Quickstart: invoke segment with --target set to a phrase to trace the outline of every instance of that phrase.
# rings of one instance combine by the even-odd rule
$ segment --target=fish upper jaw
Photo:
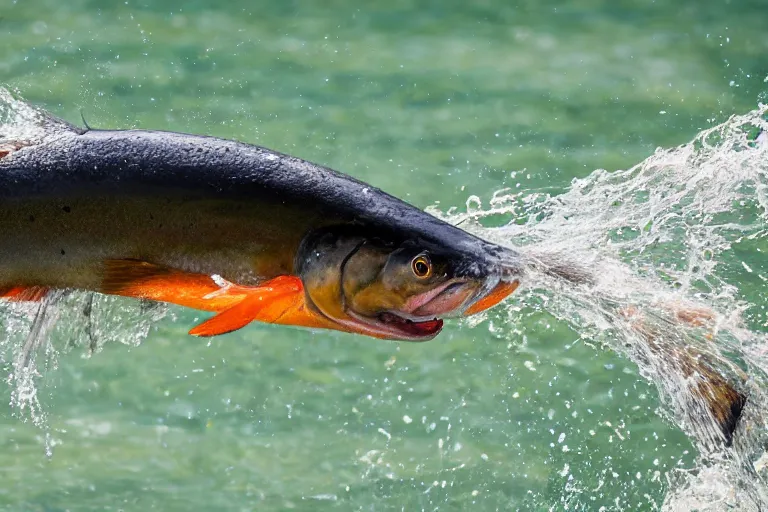
[[[472,304],[464,310],[463,315],[469,316],[483,312],[495,306],[501,302],[514,292],[520,285],[520,279],[505,280],[499,279],[494,286],[489,289],[483,294],[474,300]]]

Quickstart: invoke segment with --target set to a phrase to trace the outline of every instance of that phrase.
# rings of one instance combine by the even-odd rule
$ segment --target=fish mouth
[[[386,311],[372,317],[358,314],[353,311],[348,311],[348,315],[356,321],[360,327],[364,327],[371,334],[378,337],[387,339],[418,342],[432,340],[442,329],[444,321],[436,317],[428,318],[411,318],[395,312]]]
[[[412,298],[403,311],[385,311],[372,316],[362,315],[348,308],[347,313],[357,327],[367,334],[377,337],[387,339],[418,342],[431,340],[441,332],[444,322],[442,317],[455,316],[466,316],[482,312],[499,303],[518,287],[520,280],[506,281],[495,280],[484,284],[469,281],[457,280],[445,284],[433,290]]]
[[[433,339],[442,329],[445,317],[468,316],[484,311],[494,306],[516,290],[520,282],[516,279],[508,281],[496,278],[483,282],[459,279],[452,280],[431,290],[415,296],[409,299],[402,310],[390,310],[381,312],[374,316],[367,316],[348,309],[347,314],[354,320],[358,327],[377,337],[407,341],[427,341]]]
[[[493,307],[502,301],[519,287],[520,279],[510,279],[495,275],[483,281],[455,279],[431,291],[410,299],[404,309],[409,315],[402,315],[412,319],[412,317],[425,318],[430,316],[453,317],[470,316],[484,311]]]
[[[386,312],[378,315],[377,320],[388,327],[396,329],[408,335],[409,339],[420,340],[426,340],[435,337],[441,330],[443,326],[443,319],[435,318],[429,320],[415,321],[393,313]]]
[[[445,317],[460,316],[468,304],[473,302],[482,289],[483,284],[463,279],[453,279],[430,290],[412,297],[405,303],[402,309],[384,311],[372,316],[363,315],[351,310],[346,311],[358,324],[364,324],[364,328],[375,332],[381,337],[406,341],[427,341],[433,339],[442,329]]]
[[[345,304],[340,315],[333,319],[337,323],[343,325],[346,330],[382,339],[419,342],[431,340],[441,332],[444,324],[444,318],[455,317],[463,317],[484,311],[499,303],[518,287],[520,281],[514,278],[512,273],[494,272],[484,278],[462,277],[453,278],[428,290],[410,297],[400,307],[363,313]]]
[[[454,279],[432,290],[411,298],[405,305],[404,310],[411,317],[425,318],[432,316],[439,316],[443,317],[458,316],[468,303],[472,302],[482,288],[481,283],[460,279]]]

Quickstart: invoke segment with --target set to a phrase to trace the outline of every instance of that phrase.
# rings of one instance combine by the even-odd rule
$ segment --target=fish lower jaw
[[[386,312],[378,315],[378,321],[386,325],[391,326],[417,337],[431,339],[439,333],[443,325],[443,320],[436,318],[425,320],[414,320],[392,313]]]
[[[377,337],[394,340],[419,342],[432,340],[442,329],[444,320],[436,318],[425,320],[414,320],[389,312],[383,312],[374,317],[368,317],[351,312],[347,313],[355,320],[358,328],[373,334]]]

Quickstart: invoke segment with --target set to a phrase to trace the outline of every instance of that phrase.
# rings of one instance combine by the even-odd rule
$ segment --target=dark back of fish
[[[136,258],[198,272],[217,272],[239,282],[251,283],[292,271],[295,253],[303,237],[312,229],[341,224],[358,227],[371,236],[380,235],[395,243],[409,237],[451,248],[465,257],[468,267],[495,264],[494,256],[509,252],[479,239],[373,187],[332,170],[260,147],[209,137],[154,131],[82,131],[53,119],[51,137],[0,158],[0,284],[33,284],[35,271],[63,285],[89,287],[98,281],[99,262],[109,258]]]

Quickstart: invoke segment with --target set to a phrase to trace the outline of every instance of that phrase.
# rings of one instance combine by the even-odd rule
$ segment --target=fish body
[[[46,136],[32,144],[21,141],[0,154],[0,290],[71,288],[160,300],[221,313],[251,293],[280,277],[293,276],[301,290],[293,294],[292,305],[311,312],[315,320],[294,323],[401,339],[397,332],[388,334],[359,328],[367,319],[340,323],[336,315],[349,316],[343,303],[366,286],[370,319],[393,313],[400,322],[428,321],[427,317],[465,312],[484,299],[493,302],[519,278],[522,267],[516,252],[473,236],[367,184],[330,169],[261,147],[211,137],[145,130],[105,131],[80,129],[46,115]],[[342,275],[352,253],[363,262],[355,267],[369,276],[352,291],[342,289]],[[422,257],[429,267],[439,263],[442,275],[414,276],[415,257]],[[238,298],[216,307],[208,296],[219,291],[219,298],[238,286]],[[413,305],[429,293],[441,298],[444,308]],[[314,276],[315,289],[308,288],[308,275]],[[399,267],[389,260],[398,250]],[[275,314],[265,320],[257,314],[252,320],[275,321]],[[321,294],[333,305],[322,306]],[[421,307],[426,314],[412,314]],[[378,281],[375,293],[369,288]]]

